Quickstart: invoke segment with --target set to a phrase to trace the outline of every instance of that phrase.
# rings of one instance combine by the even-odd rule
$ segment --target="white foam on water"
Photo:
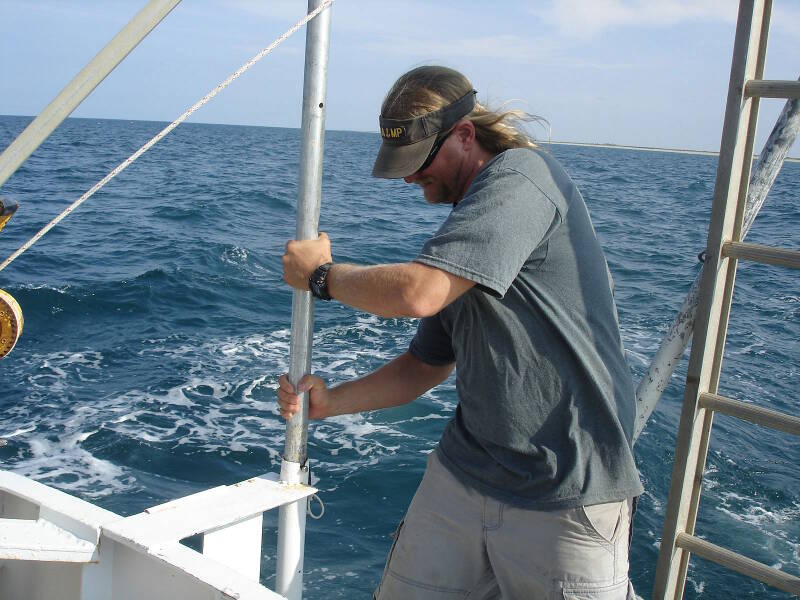
[[[225,248],[220,256],[220,260],[225,263],[237,266],[245,264],[249,256],[248,251],[244,248],[237,246]]]
[[[100,369],[101,363],[103,356],[100,352],[94,351],[88,351],[86,352],[60,353],[53,356],[55,358],[59,358],[62,364],[67,365],[84,365],[96,369]]]
[[[380,432],[386,434],[392,434],[399,435],[399,432],[392,430],[388,425],[378,425],[369,421],[364,415],[356,414],[351,415],[343,415],[327,419],[331,423],[337,424],[342,426],[341,433],[356,438],[366,438],[373,434]]]
[[[29,381],[31,385],[49,389],[50,391],[63,392],[66,388],[67,372],[59,366],[55,366],[48,358],[42,361],[37,373],[29,377]]]
[[[697,580],[691,576],[687,576],[687,581],[692,584],[695,593],[701,596],[704,593],[705,589],[706,582],[702,580]]]
[[[111,421],[111,422],[116,424],[131,420],[135,421],[137,419],[136,414],[132,413],[127,413],[118,418]]]
[[[431,413],[424,416],[411,417],[408,421],[413,422],[419,421],[438,420],[449,420],[450,416],[448,415],[436,413]]]
[[[76,436],[76,441],[79,443],[84,441],[94,434],[99,432],[99,428],[94,430],[87,431],[81,433]]]
[[[69,399],[80,381],[108,382],[101,352],[58,352],[32,358],[40,365],[30,383],[26,401],[5,411],[5,427],[28,452],[21,451],[11,466],[15,470],[86,496],[96,497],[139,488],[134,469],[96,457],[85,447],[96,434],[113,435],[159,447],[166,451],[182,446],[181,454],[214,452],[223,455],[263,448],[277,465],[284,447],[285,422],[280,418],[274,394],[278,375],[288,370],[290,331],[287,327],[268,334],[255,334],[218,340],[204,339],[195,344],[183,337],[149,338],[137,352],[142,361],[181,366],[182,372],[171,373],[172,385],[159,390],[157,378],[136,388],[107,392],[80,405]],[[372,414],[349,415],[312,423],[309,444],[320,446],[315,467],[348,472],[400,452],[414,453],[420,444],[429,450],[430,441],[416,438],[407,425],[418,421],[447,418],[438,413],[454,409],[454,384],[450,380],[434,393],[425,394],[421,401],[431,412],[410,416],[401,422],[386,422]],[[363,315],[346,325],[323,328],[314,337],[314,370],[333,384],[362,375],[406,349],[416,324]],[[27,403],[36,404],[36,427]]]
[[[451,375],[449,379],[438,386],[422,395],[419,401],[423,402],[427,401],[438,408],[437,412],[433,412],[426,417],[431,418],[450,418],[451,414],[455,411],[457,404],[456,385],[455,387],[454,375]]]
[[[175,386],[167,391],[166,395],[162,396],[158,394],[150,395],[146,396],[149,401],[176,406],[192,407],[195,403],[187,397],[185,393],[185,388],[182,386]]]
[[[395,453],[398,447],[386,444],[379,440],[377,434],[399,436],[404,435],[384,425],[376,425],[369,422],[361,415],[347,415],[328,419],[322,424],[315,426],[311,435],[313,439],[335,446],[328,450],[331,456],[337,456],[343,451],[352,450],[362,457],[374,457],[378,455],[390,455]]]
[[[85,496],[98,498],[129,489],[132,482],[123,469],[108,461],[98,458],[79,447],[80,435],[69,435],[54,441],[44,437],[38,437],[30,440],[28,444],[32,457],[22,464],[14,465],[14,470],[43,483],[52,485],[67,492],[79,493]]]
[[[800,521],[800,505],[796,504],[775,510],[769,510],[752,497],[748,497],[729,491],[719,493],[720,505],[716,508],[721,512],[738,521],[761,527],[774,524],[793,523]]]
[[[24,284],[19,287],[26,290],[40,290],[42,289],[47,290],[54,291],[61,294],[66,294],[69,290],[71,286],[54,286],[46,284]]]
[[[762,547],[770,547],[772,552],[779,561],[794,564],[800,563],[800,541],[796,540],[797,524],[800,520],[800,503],[794,501],[791,505],[770,509],[763,505],[757,498],[743,496],[735,492],[729,491],[719,493],[720,503],[716,506],[717,510],[728,518],[752,527],[748,535],[752,542]]]
[[[6,439],[10,439],[21,435],[35,431],[36,427],[35,425],[29,425],[29,426],[18,429],[10,433],[6,434],[0,434],[0,438]]]

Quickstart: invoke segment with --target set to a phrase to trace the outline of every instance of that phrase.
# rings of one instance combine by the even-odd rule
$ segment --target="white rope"
[[[321,519],[324,515],[325,511],[325,506],[322,500],[318,494],[313,494],[308,498],[307,509],[307,514],[313,519],[317,520]],[[319,513],[313,513],[311,506],[311,502],[315,499],[319,503],[320,507]]]
[[[0,266],[1,271],[40,239],[51,229],[93,195],[107,183],[126,168],[198,109],[204,105],[237,78],[317,15],[332,4],[334,0],[325,0],[322,4],[304,17],[268,46],[262,50],[220,84],[192,106],[113,170],[55,218],[3,262]]]

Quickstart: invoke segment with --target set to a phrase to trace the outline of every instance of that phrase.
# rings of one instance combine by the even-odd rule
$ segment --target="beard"
[[[454,164],[451,162],[450,168],[445,168],[440,164],[432,175],[422,177],[414,182],[422,187],[426,202],[433,204],[449,204],[456,205],[465,192],[468,181],[463,178],[465,164],[463,156],[460,161]]]
[[[455,204],[453,188],[443,181],[432,178],[426,178],[417,183],[423,188],[424,197],[429,204]]]

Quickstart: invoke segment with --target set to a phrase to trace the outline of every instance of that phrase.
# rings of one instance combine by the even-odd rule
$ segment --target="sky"
[[[404,71],[422,64],[445,64],[468,75],[481,100],[495,107],[504,103],[545,118],[551,126],[534,128],[537,139],[718,151],[720,142],[738,4],[737,0],[542,0],[526,1],[338,0],[333,4],[326,124],[329,130],[376,131],[380,104],[391,83]],[[183,0],[72,115],[81,117],[171,121],[300,18],[308,8],[304,0]],[[146,2],[142,0],[0,0],[0,114],[36,115]],[[196,114],[195,122],[300,127],[305,32],[301,30]],[[800,1],[775,2],[765,74],[766,79],[796,79],[800,73]],[[756,147],[759,151],[785,102],[763,99]],[[790,155],[800,157],[800,143],[796,143]]]

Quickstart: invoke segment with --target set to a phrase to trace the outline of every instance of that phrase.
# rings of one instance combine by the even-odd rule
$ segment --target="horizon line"
[[[648,152],[658,152],[710,156],[719,156],[719,151],[673,148],[636,145],[618,144],[611,142],[600,143],[592,142],[560,141],[550,140],[546,142],[535,139],[536,143],[584,147],[630,150]],[[182,124],[211,125],[241,127],[257,127],[283,129],[302,129],[298,127],[221,123],[214,123],[198,121],[186,121]],[[66,119],[122,121],[149,122],[154,123],[168,123],[171,121],[161,120],[125,118],[91,117],[78,117],[70,116]],[[326,131],[352,133],[361,133],[379,135],[377,131],[371,131],[340,129],[326,129]],[[784,162],[800,163],[800,157],[787,156]],[[2,114],[0,117],[18,117],[35,119],[33,115],[10,115]],[[758,159],[759,154],[753,154],[754,160]]]

